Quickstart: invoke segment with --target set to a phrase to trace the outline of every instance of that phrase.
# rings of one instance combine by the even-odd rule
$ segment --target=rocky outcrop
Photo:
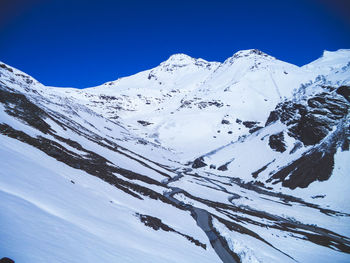
[[[280,133],[272,135],[269,138],[269,146],[274,150],[281,153],[285,151],[286,150],[286,146],[284,142],[284,136],[283,132],[280,132]]]
[[[287,125],[287,134],[297,140],[296,144],[300,148],[300,142],[307,146],[314,146],[296,160],[283,167],[269,178],[267,182],[277,183],[281,182],[283,186],[293,189],[298,187],[305,188],[314,181],[324,181],[329,179],[334,169],[334,156],[338,149],[345,150],[349,149],[350,134],[349,129],[348,113],[350,105],[338,92],[323,92],[298,102],[289,101],[279,104],[276,108],[270,115],[266,124],[267,125],[278,120]],[[269,139],[269,144],[272,149],[282,152],[286,150],[283,140],[283,133],[271,135]],[[339,93],[346,93],[346,89],[342,87]]]
[[[173,232],[178,234],[184,237],[188,240],[193,243],[197,246],[201,247],[204,249],[206,249],[206,244],[201,243],[200,241],[194,238],[193,237],[182,233],[163,223],[161,219],[151,216],[137,213],[136,215],[144,225],[149,227],[157,231],[160,230],[162,230],[166,232]]]
[[[279,120],[288,126],[288,135],[300,141],[306,146],[318,144],[323,139],[327,136],[334,126],[338,124],[348,113],[349,107],[349,103],[341,96],[334,92],[322,92],[300,102],[288,101],[278,104],[275,110],[271,112],[265,125],[266,126],[273,122]]]
[[[204,161],[203,157],[201,157],[197,158],[194,162],[193,161],[192,168],[199,168],[207,166],[207,165]]]

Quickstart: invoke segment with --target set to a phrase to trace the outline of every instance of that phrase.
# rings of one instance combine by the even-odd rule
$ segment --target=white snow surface
[[[0,70],[0,88],[21,94],[51,116],[43,120],[55,131],[49,135],[10,114],[4,105],[0,103],[0,125],[7,125],[32,137],[52,140],[74,154],[87,158],[90,151],[106,159],[111,166],[132,171],[158,183],[129,178],[115,172],[116,177],[163,195],[175,189],[183,190],[172,196],[183,204],[205,209],[212,219],[212,225],[227,242],[228,249],[239,256],[241,262],[350,262],[350,254],[339,251],[334,241],[330,247],[308,242],[301,231],[315,234],[326,229],[349,245],[350,229],[350,208],[347,197],[350,190],[349,171],[349,151],[336,151],[332,176],[326,181],[312,183],[306,188],[288,189],[279,184],[271,185],[268,191],[298,198],[287,202],[279,197],[241,186],[252,181],[252,173],[269,164],[259,176],[258,181],[265,182],[270,174],[302,156],[309,148],[304,146],[289,155],[296,141],[285,132],[286,126],[278,121],[264,128],[268,115],[280,102],[299,99],[319,92],[326,86],[350,85],[350,49],[343,49],[336,51],[325,51],[320,59],[300,67],[281,61],[258,50],[242,50],[221,63],[192,58],[184,54],[175,54],[155,68],[97,86],[84,89],[64,88],[46,86],[24,73],[5,64]],[[0,146],[0,257],[11,257],[16,263],[59,262],[221,262],[206,234],[197,224],[189,210],[179,209],[168,203],[142,195],[141,200],[86,172],[59,161],[33,146],[5,135],[6,131],[0,131]],[[155,217],[173,229],[198,241],[207,247],[203,249],[178,233],[152,229],[141,222],[137,214]],[[268,146],[268,135],[284,132],[287,151],[281,155]],[[228,171],[214,170],[207,166],[194,171],[187,165],[198,157],[216,167],[227,165]],[[231,230],[216,218],[232,222],[250,230],[262,239]],[[301,233],[275,228],[276,222],[290,222]],[[263,128],[251,134],[244,124],[247,120]],[[84,149],[79,149],[59,139],[55,135],[78,143]],[[226,206],[227,210],[211,206],[211,202]],[[328,209],[338,213],[332,214],[323,213]],[[245,209],[256,212],[244,213]],[[17,108],[15,104],[6,107]]]
[[[57,88],[56,91],[74,99],[107,117],[112,118],[119,117],[119,121],[127,125],[138,135],[175,151],[183,161],[205,153],[220,145],[224,145],[246,133],[245,128],[235,124],[236,119],[264,123],[276,104],[286,98],[290,98],[303,85],[312,85],[308,92],[315,90],[320,84],[335,85],[350,83],[349,71],[350,55],[350,50],[341,50],[333,52],[325,51],[323,57],[307,65],[300,67],[281,61],[258,50],[244,50],[236,53],[222,63],[216,62],[208,62],[202,59],[195,59],[183,54],[175,54],[157,67],[143,72],[98,86],[82,90]],[[229,125],[220,125],[223,118],[230,121]],[[139,125],[139,120],[151,123],[147,126]],[[105,101],[104,96],[112,96],[110,100]],[[322,83],[323,77],[327,78],[327,83]]]

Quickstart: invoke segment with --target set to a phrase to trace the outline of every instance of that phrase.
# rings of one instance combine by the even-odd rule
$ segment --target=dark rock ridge
[[[350,103],[350,87],[346,86],[342,86],[338,88],[336,92],[341,95],[345,97],[345,99],[347,99]]]
[[[286,146],[284,142],[284,136],[283,132],[281,132],[270,136],[269,139],[269,146],[274,150],[281,153],[285,151],[286,150]]]
[[[236,122],[240,124],[241,123],[247,128],[249,128],[249,133],[253,133],[258,130],[264,127],[257,125],[260,123],[256,121],[243,121],[243,122],[237,119]]]
[[[143,126],[148,126],[154,124],[147,121],[141,120],[136,121]]]
[[[268,166],[276,160],[274,158],[274,160],[264,166],[256,171],[252,173],[253,178],[257,178],[260,173],[267,169]]]
[[[271,112],[265,125],[266,126],[273,122],[279,120],[288,126],[288,135],[303,142],[304,145],[314,145],[318,143],[327,136],[334,126],[348,114],[349,104],[343,97],[334,92],[324,92],[315,95],[308,99],[300,102],[288,101],[278,104],[275,110]]]
[[[293,189],[299,187],[304,188],[314,181],[323,181],[328,180],[333,171],[334,165],[334,156],[338,148],[342,150],[348,150],[350,138],[349,127],[349,123],[347,119],[350,105],[339,93],[346,93],[349,87],[341,87],[339,92],[325,92],[317,94],[309,98],[299,102],[287,101],[279,104],[274,111],[272,111],[265,125],[267,125],[278,120],[287,125],[287,134],[292,137],[298,140],[295,147],[300,147],[298,141],[302,142],[305,146],[314,146],[299,158],[295,160],[272,175],[267,181],[274,183],[282,182],[283,186]],[[282,152],[285,150],[282,133],[270,136],[269,144],[272,149]]]
[[[253,121],[243,121],[242,124],[247,128],[252,128],[259,122]]]
[[[196,245],[201,247],[204,249],[206,249],[206,244],[204,244],[190,236],[182,233],[165,224],[161,221],[161,219],[151,216],[137,213],[136,215],[144,225],[149,227],[157,231],[160,230],[162,230],[168,232],[173,232],[178,234],[184,237],[188,240]]]
[[[220,171],[224,171],[228,170],[227,165],[228,164],[226,164],[219,166],[217,169]]]
[[[5,64],[1,63],[0,62],[0,67],[8,71],[13,72],[13,69],[9,67],[8,68]]]
[[[204,162],[204,158],[202,157],[197,158],[194,162],[193,161],[192,168],[199,168],[207,166],[208,165]]]
[[[31,102],[22,94],[16,93],[9,90],[0,89],[0,102],[4,105],[6,113],[10,115],[20,119],[29,125],[37,129],[46,134],[52,129],[43,119],[49,118],[48,114],[36,105]]]

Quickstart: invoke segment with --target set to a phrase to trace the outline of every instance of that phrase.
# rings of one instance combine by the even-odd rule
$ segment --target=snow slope
[[[117,118],[140,136],[174,150],[180,158],[184,161],[209,151],[217,145],[222,145],[236,139],[247,132],[246,128],[236,124],[236,120],[249,121],[264,123],[276,104],[300,90],[301,86],[328,81],[325,85],[345,85],[350,81],[348,72],[349,50],[340,50],[336,52],[326,52],[322,58],[306,66],[300,67],[281,61],[258,50],[244,50],[236,53],[222,63],[205,61],[201,59],[194,59],[182,54],[174,55],[154,69],[148,70],[129,77],[119,79],[100,86],[82,90],[70,89],[56,89],[90,108],[112,119]],[[230,121],[229,125],[221,125],[223,119]],[[138,121],[146,121],[149,125],[142,126]],[[330,62],[334,68],[327,67]],[[207,143],[203,144],[204,139]]]
[[[8,257],[19,262],[226,262],[348,262],[350,258],[350,208],[347,201],[349,186],[349,120],[350,50],[327,52],[319,59],[302,67],[283,62],[258,50],[246,50],[238,52],[222,63],[195,59],[183,54],[175,54],[155,68],[87,89],[62,88],[45,86],[26,74],[0,62],[0,155],[3,166],[0,172],[0,257]]]

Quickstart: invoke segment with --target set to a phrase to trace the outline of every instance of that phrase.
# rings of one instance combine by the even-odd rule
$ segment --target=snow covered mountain
[[[0,257],[8,257],[17,262],[289,262],[350,262],[350,208],[347,194],[350,189],[349,119],[350,97],[350,50],[326,51],[320,59],[301,67],[281,61],[258,50],[244,50],[236,53],[222,63],[192,58],[183,54],[175,54],[155,68],[95,87],[83,89],[63,88],[45,86],[26,74],[0,62],[0,154],[2,165],[0,172]]]

